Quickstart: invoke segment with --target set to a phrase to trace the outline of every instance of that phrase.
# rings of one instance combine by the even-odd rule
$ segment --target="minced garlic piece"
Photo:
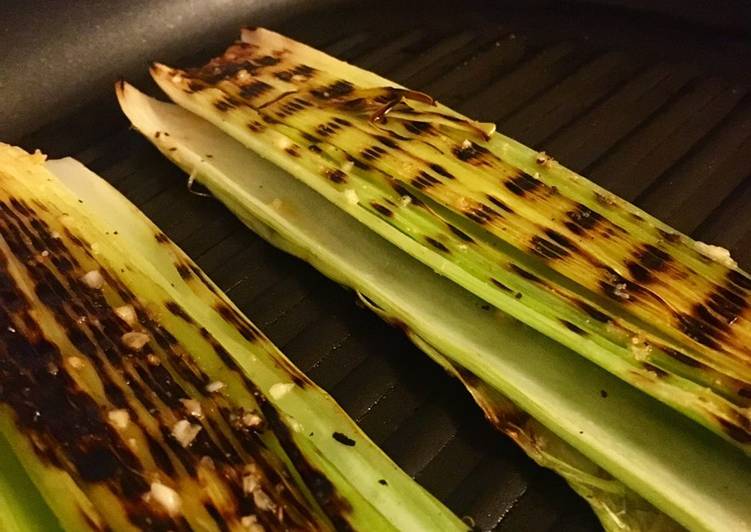
[[[732,259],[729,251],[722,247],[697,241],[695,244],[695,249],[709,258],[729,268],[733,268],[737,267],[736,261]]]
[[[182,505],[182,501],[179,494],[173,489],[165,485],[158,482],[152,482],[150,488],[150,492],[146,495],[147,500],[154,500],[164,508],[169,515],[173,516],[179,513]]]
[[[205,388],[205,390],[210,393],[215,393],[219,391],[224,388],[226,384],[220,381],[215,381],[208,384]]]
[[[199,425],[192,424],[188,421],[183,419],[177,422],[173,427],[172,432],[172,436],[179,442],[181,446],[185,448],[189,447],[198,434],[203,428]]]
[[[269,388],[269,393],[273,399],[278,400],[282,398],[294,388],[294,383],[276,383]]]
[[[84,284],[90,288],[95,289],[101,289],[104,284],[104,278],[99,270],[91,270],[82,276],[81,280]]]
[[[148,343],[150,339],[149,335],[142,332],[132,331],[122,335],[121,339],[124,345],[130,349],[135,351],[139,351]]]
[[[117,316],[130,326],[134,326],[137,322],[137,318],[135,310],[132,305],[127,304],[115,308],[114,310]]]
[[[124,409],[119,409],[108,412],[108,420],[118,429],[123,430],[127,428],[130,422],[130,416],[128,411]]]

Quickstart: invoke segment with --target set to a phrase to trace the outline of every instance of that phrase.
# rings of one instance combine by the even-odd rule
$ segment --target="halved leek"
[[[4,262],[1,307],[3,320],[0,365],[0,430],[65,530],[198,529],[202,530],[329,529],[397,530],[467,529],[466,525],[414,482],[373,445],[331,398],[300,373],[229,301],[187,256],[112,187],[72,160],[45,163],[43,158],[3,144],[0,148],[2,199],[0,211],[0,256]]]
[[[200,69],[180,70],[154,65],[152,75],[175,102],[202,116],[291,173],[386,238],[478,296],[564,344],[745,449],[751,445],[750,387],[751,383],[751,325],[747,313],[751,281],[745,272],[701,254],[692,241],[665,229],[587,181],[559,167],[546,154],[537,154],[534,173],[520,163],[522,149],[492,134],[492,129],[434,104],[429,97],[396,86],[293,41],[264,30],[247,30],[238,44]]]
[[[670,528],[671,524],[632,494],[636,493],[691,530],[744,530],[751,522],[751,487],[747,481],[751,466],[743,453],[566,349],[494,309],[385,241],[296,179],[251,152],[207,122],[175,106],[157,101],[126,84],[118,86],[119,103],[135,127],[170,159],[204,185],[254,230],[276,245],[310,262],[325,274],[363,294],[379,313],[405,329],[429,354],[467,378],[470,385],[491,415],[499,406],[508,407],[499,392],[532,417],[515,434],[526,450],[543,464],[563,474],[590,501],[608,530],[652,530],[653,526]],[[584,461],[572,448],[586,456]]]

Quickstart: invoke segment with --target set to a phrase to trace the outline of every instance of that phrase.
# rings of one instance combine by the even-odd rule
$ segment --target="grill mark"
[[[355,158],[348,154],[347,153],[346,158],[348,161],[353,163],[354,167],[359,169],[360,170],[366,171],[370,169],[370,166]]]
[[[311,103],[303,99],[299,98],[295,98],[282,104],[280,108],[275,112],[279,118],[283,118],[292,116],[297,113],[304,110],[312,105]]]
[[[643,250],[636,255],[640,262],[647,268],[653,271],[661,271],[665,269],[666,264],[673,260],[670,254],[650,244],[645,244]]]
[[[576,208],[566,213],[566,216],[570,219],[565,224],[568,229],[573,233],[577,235],[582,235],[594,229],[597,225],[601,223],[604,219],[601,215],[582,204],[578,204]]]
[[[300,64],[293,68],[291,71],[294,75],[298,75],[302,76],[309,77],[313,76],[317,71],[315,68],[304,64]]]
[[[542,186],[542,182],[525,173],[520,174],[512,177],[504,181],[504,186],[515,195],[523,197],[529,192],[533,192],[538,188]]]
[[[189,80],[187,84],[187,88],[185,92],[191,94],[202,91],[205,87],[203,84],[195,80]]]
[[[245,339],[251,342],[264,339],[263,338],[262,334],[258,331],[248,322],[233,309],[223,302],[219,302],[214,305],[214,309],[228,322],[232,324]]]
[[[451,180],[455,179],[455,177],[443,167],[440,165],[435,163],[431,163],[430,166],[431,170],[432,170],[439,175]]]
[[[202,425],[204,430],[200,431],[197,437],[192,444],[196,446],[197,455],[203,455],[204,451],[216,462],[220,464],[224,463],[232,465],[242,465],[244,461],[240,454],[240,450],[236,448],[226,436],[225,432],[215,419],[208,417],[203,420]],[[180,448],[182,453],[188,451],[175,442],[175,446]],[[211,436],[207,428],[211,430]],[[231,426],[228,422],[226,426]]]
[[[514,213],[513,209],[500,199],[492,194],[487,194],[486,196],[488,200],[503,211],[509,213]]]
[[[521,277],[532,282],[542,285],[546,285],[545,281],[541,279],[541,278],[514,264],[510,264],[509,266],[512,271]]]
[[[243,337],[249,341],[264,341],[263,334],[259,331],[242,316],[223,302],[219,302],[214,307],[226,321],[234,325]],[[232,369],[243,379],[247,386],[255,387],[247,378],[234,360],[224,348],[203,328],[201,333],[210,343],[214,349],[224,362],[226,366]],[[294,383],[302,388],[306,386],[311,382],[306,375],[301,372],[298,368],[289,362],[286,358],[282,357],[276,362],[286,370]]]
[[[378,159],[387,153],[385,149],[377,145],[373,145],[373,146],[366,148],[362,150],[361,155],[365,160],[370,161]]]
[[[250,83],[240,87],[239,94],[242,98],[250,100],[256,99],[274,88],[269,84],[260,80],[255,80]]]
[[[248,123],[247,126],[250,131],[257,133],[262,132],[266,127],[265,125],[258,121],[254,120],[254,121]]]
[[[327,137],[336,133],[343,127],[346,126],[336,119],[334,119],[327,122],[321,124],[316,127],[316,131],[320,137]]]
[[[324,172],[325,176],[330,180],[335,183],[340,184],[347,182],[347,178],[346,174],[342,170],[338,169],[327,168]]]
[[[418,136],[431,129],[432,127],[429,123],[425,122],[417,121],[411,121],[405,120],[403,123],[405,128],[408,132]]]
[[[274,66],[280,63],[282,59],[268,55],[267,55],[254,60],[254,63],[259,66]]]
[[[159,231],[160,232],[155,233],[154,237],[157,242],[162,243],[167,243],[169,240],[167,236],[163,232]]]
[[[463,214],[476,223],[483,225],[497,218],[502,218],[502,215],[485,204],[481,204],[475,207],[469,207],[463,210]]]
[[[214,101],[213,104],[215,108],[222,112],[228,111],[237,107],[237,104],[227,97]]]
[[[187,397],[187,393],[180,387],[163,365],[151,366],[147,367],[140,364],[135,364],[131,367],[141,381],[149,390],[153,391],[155,396],[167,407],[174,410],[179,409],[182,405],[180,399]]]
[[[538,236],[534,236],[531,241],[531,251],[535,254],[545,259],[555,259],[564,258],[572,252],[579,252],[577,246],[569,239],[557,231],[549,228],[544,231],[546,238]]]
[[[480,165],[488,152],[488,150],[472,142],[466,141],[462,144],[459,144],[453,147],[451,151],[460,161],[471,164],[476,166]]]
[[[356,98],[352,99],[346,100],[338,105],[343,108],[349,111],[354,112],[359,112],[363,110],[367,105],[367,101],[363,98]]]
[[[450,253],[450,251],[444,244],[437,240],[429,236],[425,238],[426,242],[431,245],[431,246],[444,253]]]
[[[422,201],[421,201],[415,196],[403,185],[397,181],[390,181],[391,186],[396,193],[403,198],[409,198],[410,204],[413,206],[419,206],[423,205]]]
[[[512,292],[512,290],[507,286],[498,280],[494,278],[489,279],[493,284],[495,286],[505,292]]]
[[[747,428],[742,428],[733,423],[728,421],[723,418],[716,416],[715,418],[725,433],[732,439],[743,444],[751,443],[751,434]],[[745,425],[740,419],[738,422]]]
[[[472,237],[452,224],[448,223],[447,222],[447,226],[451,232],[462,240],[469,243],[473,243],[476,241]]]
[[[345,516],[353,511],[348,502],[338,494],[330,480],[308,461],[294,442],[286,425],[282,422],[279,414],[274,407],[257,389],[254,393],[258,398],[262,413],[274,431],[290,459],[294,463],[312,494],[334,525],[335,529],[347,532],[354,531]]]
[[[547,260],[552,260],[564,258],[570,254],[567,250],[553,242],[544,238],[535,235],[530,242],[530,251],[534,254]]]
[[[420,171],[417,176],[413,178],[410,182],[411,185],[419,190],[423,190],[434,186],[440,184],[440,182],[438,179],[424,171]]]
[[[180,318],[184,321],[190,324],[194,324],[195,323],[193,319],[187,313],[177,302],[173,301],[166,301],[165,306],[169,312]]]
[[[697,368],[702,368],[706,367],[704,364],[674,349],[667,347],[661,347],[662,351],[669,356],[682,364],[692,367]]]
[[[607,323],[611,320],[606,314],[600,311],[591,305],[583,301],[577,300],[576,305],[593,319],[599,322],[603,323]]]
[[[580,336],[586,336],[589,334],[588,332],[569,321],[564,319],[560,319],[560,322],[569,330]]]
[[[221,514],[214,504],[207,502],[204,506],[215,524],[220,531],[221,532],[229,532],[229,528],[226,522],[226,518]]]
[[[636,281],[640,283],[645,284],[650,283],[653,279],[652,273],[642,265],[636,262],[632,261],[627,261],[626,265],[631,277]]]
[[[726,278],[729,284],[733,284],[745,291],[751,291],[751,279],[738,271],[730,269],[726,274]]]
[[[293,157],[300,157],[301,155],[299,146],[295,145],[291,146],[289,146],[285,148],[285,152],[289,155]]]
[[[728,298],[722,288],[717,291],[709,294],[704,304],[722,317],[727,325],[732,325],[738,318],[744,309],[748,307],[748,302],[742,300],[744,305],[738,305],[739,301]]]
[[[373,135],[373,138],[385,146],[391,149],[398,149],[399,147],[396,141],[388,137],[381,135]]]
[[[573,252],[578,251],[577,246],[568,238],[559,232],[553,229],[549,228],[545,230],[545,235],[558,245],[567,250]]]
[[[657,227],[658,234],[659,233],[663,239],[669,242],[674,243],[678,243],[681,239],[679,234],[671,231],[667,231]],[[636,217],[638,216],[637,220],[644,221],[644,218],[636,214],[632,214],[632,216]]]
[[[185,280],[189,280],[193,277],[193,273],[188,265],[181,263],[177,263],[175,266],[176,269],[181,278]]]
[[[131,520],[135,523],[145,523],[153,525],[154,523],[153,515],[149,513],[149,508],[144,508],[142,504],[135,508],[127,507],[128,515]],[[136,487],[125,485],[125,483],[121,493],[128,493],[133,494],[134,498],[140,503],[142,494],[148,491],[148,486],[142,484]],[[101,461],[108,458],[106,453],[97,452],[97,453],[86,458],[96,464],[96,470],[102,471]],[[165,521],[165,529],[173,529],[177,528],[171,521]],[[186,468],[192,475],[192,470],[190,466],[190,461],[186,461]],[[114,474],[114,476],[120,475],[120,468]],[[124,482],[116,481],[122,484]],[[170,436],[165,433],[165,436]]]
[[[194,474],[194,468],[193,464],[195,457],[191,458],[191,455],[185,451],[181,447],[174,444],[169,440],[167,442],[173,449],[176,454],[181,457],[181,461],[185,467],[189,474]],[[218,459],[223,456],[226,458],[231,452],[225,449],[221,450],[217,449],[215,452],[211,452],[212,445],[208,443],[201,446],[205,454],[210,454]],[[161,375],[155,377],[156,382],[169,383],[169,379]],[[184,358],[178,357],[172,362],[182,362]],[[174,338],[165,340],[167,344],[174,343]],[[205,375],[201,382],[205,384],[209,382]],[[176,391],[171,395],[176,396],[182,394]],[[165,436],[167,439],[170,435],[165,432]],[[168,335],[167,331],[163,331],[163,335]],[[185,397],[187,394],[182,393]],[[187,379],[191,378],[188,375]],[[227,447],[223,445],[222,447]]]
[[[391,217],[395,214],[390,209],[379,203],[372,200],[371,205],[377,212],[383,216],[387,217]]]
[[[700,303],[693,305],[692,313],[695,317],[711,327],[719,330],[720,331],[724,331],[728,329],[728,324],[721,320],[711,313],[707,307]]]
[[[645,244],[633,253],[634,260],[626,262],[626,265],[632,278],[639,283],[646,284],[653,281],[655,272],[665,271],[668,263],[673,260],[670,254],[650,244]]]
[[[354,86],[351,82],[344,80],[338,80],[327,86],[317,89],[313,89],[310,91],[313,96],[319,99],[326,100],[340,98],[354,91]]]
[[[343,445],[352,447],[356,445],[356,441],[344,434],[339,432],[332,432],[332,438]]]
[[[79,506],[77,509],[80,516],[86,523],[87,527],[94,531],[101,532],[108,532],[111,530],[109,526],[103,524],[101,525],[92,519],[90,515]]]
[[[711,331],[707,331],[707,326],[698,319],[691,315],[682,313],[675,313],[676,324],[682,332],[694,340],[708,347],[715,349],[719,347],[719,345],[715,339]]]

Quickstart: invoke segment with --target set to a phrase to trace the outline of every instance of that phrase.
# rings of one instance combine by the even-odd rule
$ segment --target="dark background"
[[[0,5],[0,139],[57,156],[73,155],[110,181],[161,226],[303,370],[327,390],[400,465],[459,514],[471,516],[481,528],[514,531],[587,531],[599,528],[587,506],[558,477],[534,465],[513,444],[491,430],[463,390],[395,331],[355,305],[353,296],[306,265],[270,247],[241,226],[216,202],[188,194],[184,176],[131,130],[117,108],[111,85],[120,76],[149,89],[145,66],[153,59],[187,66],[220,51],[244,25],[267,25],[416,89],[426,90],[448,104],[479,119],[497,122],[500,131],[554,155],[558,159],[697,238],[729,247],[742,265],[751,264],[751,41],[751,11],[746,1],[613,0],[596,2],[346,2],[324,1],[139,0],[127,2],[7,0]]]

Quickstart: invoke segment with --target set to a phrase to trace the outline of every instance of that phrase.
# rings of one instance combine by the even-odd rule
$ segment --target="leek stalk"
[[[209,120],[257,152],[275,162],[399,247],[490,303],[571,348],[621,378],[675,408],[745,450],[751,442],[748,388],[751,383],[751,329],[746,315],[751,279],[730,263],[714,262],[687,238],[663,228],[585,180],[561,168],[545,154],[536,154],[536,169],[514,165],[522,149],[495,135],[489,125],[476,123],[433,103],[427,96],[404,89],[267,30],[245,30],[242,41],[200,69],[180,70],[155,64],[151,73],[172,100]]]
[[[542,464],[562,474],[590,501],[608,530],[672,530],[674,523],[650,507],[649,503],[691,530],[744,530],[751,521],[751,489],[747,481],[751,465],[738,450],[561,346],[492,308],[378,236],[286,172],[259,157],[209,123],[176,106],[153,100],[126,84],[119,87],[120,104],[133,125],[164,154],[205,186],[256,232],[279,247],[306,260],[328,276],[363,294],[370,305],[387,319],[404,328],[423,349],[466,382],[491,419],[520,442],[525,450]],[[518,408],[532,417],[518,416]]]
[[[261,530],[278,528],[393,530],[467,529],[466,525],[403,473],[364,435],[331,398],[300,373],[228,300],[186,255],[114,189],[79,164],[67,160],[45,163],[42,156],[4,145],[0,148],[0,175],[3,183],[0,213],[0,255],[4,261],[2,309],[3,324],[0,363],[0,430],[64,530],[139,529]]]

